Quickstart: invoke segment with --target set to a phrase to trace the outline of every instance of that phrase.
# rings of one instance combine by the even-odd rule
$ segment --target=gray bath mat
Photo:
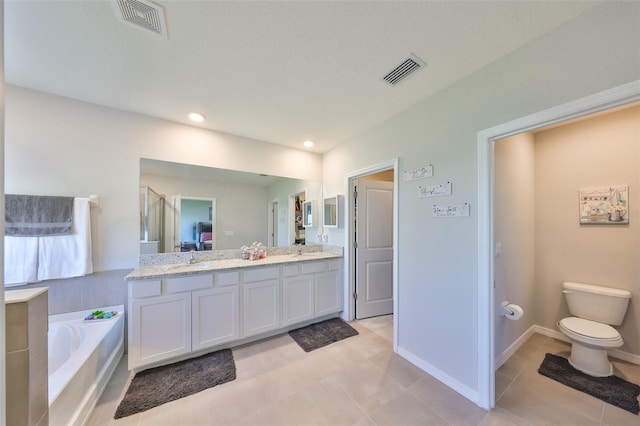
[[[339,318],[335,318],[314,324],[305,327],[290,331],[289,334],[304,351],[308,352],[358,334],[356,330]]]
[[[235,363],[230,349],[225,349],[213,353],[167,365],[143,371],[135,375],[123,399],[117,409],[113,418],[117,419],[148,410],[155,407],[174,400],[197,393],[208,388],[234,380],[236,376]]]
[[[640,409],[638,399],[637,399],[640,394],[640,386],[626,381],[616,376],[602,377],[592,377],[577,370],[571,366],[566,358],[547,353],[543,362],[537,372],[570,387],[586,393],[611,404],[635,414],[639,414]]]

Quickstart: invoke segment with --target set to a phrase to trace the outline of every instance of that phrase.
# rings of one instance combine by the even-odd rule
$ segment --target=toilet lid
[[[617,330],[606,324],[596,322],[576,317],[569,317],[561,320],[560,322],[563,327],[575,333],[588,337],[599,339],[618,339],[620,336]]]

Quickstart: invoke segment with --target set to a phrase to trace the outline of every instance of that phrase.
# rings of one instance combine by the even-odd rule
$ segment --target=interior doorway
[[[346,294],[345,300],[349,301],[345,306],[345,318],[351,320],[364,317],[362,306],[358,314],[357,299],[374,302],[377,298],[382,302],[378,305],[385,306],[386,311],[380,310],[372,315],[391,314],[393,319],[393,336],[394,350],[397,350],[398,322],[399,315],[398,302],[397,260],[398,198],[398,160],[394,159],[347,174],[349,192],[345,199],[347,218],[345,226],[345,266],[345,282],[350,283],[345,288]],[[372,249],[390,254],[390,260],[366,262],[359,266],[357,261],[367,258],[358,250],[370,243]],[[382,273],[374,278],[374,288],[358,291],[358,276],[367,277],[366,267],[372,272],[376,270]],[[362,188],[365,181],[365,186],[372,189],[374,194],[370,199],[374,203],[367,206],[370,200],[362,201],[361,194],[355,197],[358,187]],[[357,242],[359,228],[361,236],[366,228],[377,234],[370,236],[369,242]],[[358,222],[357,211],[364,212],[369,211],[365,228],[362,227],[362,219]],[[373,205],[385,205],[385,209],[378,211]],[[380,182],[384,183],[382,189],[373,189]],[[380,284],[387,282],[391,287],[384,287]],[[379,229],[380,223],[384,223],[384,230]],[[371,315],[364,311],[365,316]]]
[[[290,196],[290,201],[292,214],[290,240],[291,245],[305,245],[306,241],[306,236],[303,218],[303,204],[306,200],[306,192],[299,192],[301,193],[294,194]]]
[[[496,253],[493,222],[494,218],[494,142],[500,139],[564,122],[635,102],[640,101],[640,80],[611,89],[491,128],[478,132],[478,178],[478,227],[479,231],[478,258],[478,405],[488,410],[495,406],[495,315],[496,305],[494,301],[495,293],[494,286],[495,278],[494,261]]]
[[[353,179],[353,230],[355,274],[355,319],[361,319],[392,314],[393,308],[393,169],[390,174],[386,171]]]
[[[216,199],[212,198],[190,197],[179,195],[172,197],[173,226],[171,240],[173,244],[172,251],[178,252],[193,251],[210,251],[216,249]]]

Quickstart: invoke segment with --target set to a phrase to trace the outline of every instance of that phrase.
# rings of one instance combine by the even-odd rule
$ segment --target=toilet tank
[[[615,325],[621,325],[626,312],[631,295],[630,291],[588,284],[569,282],[564,282],[563,287],[570,313],[574,316],[606,324]]]

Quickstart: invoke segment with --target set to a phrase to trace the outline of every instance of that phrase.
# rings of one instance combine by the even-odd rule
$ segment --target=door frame
[[[269,201],[268,208],[268,228],[267,243],[268,247],[279,247],[279,234],[278,236],[279,228],[278,222],[279,220],[279,202],[278,198],[273,200]]]
[[[494,229],[493,224],[494,204],[494,142],[500,139],[620,106],[640,100],[640,79],[631,82],[514,120],[478,132],[478,282],[478,348],[478,406],[491,410],[495,405],[495,380],[494,291],[493,286],[494,278]]]
[[[355,300],[353,296],[355,292],[354,272],[356,267],[352,261],[355,257],[355,252],[351,238],[354,218],[353,211],[353,180],[361,177],[391,169],[394,171],[393,192],[393,284],[393,350],[397,353],[398,347],[399,305],[398,300],[399,291],[398,280],[398,222],[399,183],[398,176],[398,157],[345,174],[345,180],[348,194],[345,198],[344,209],[345,225],[344,258],[344,282],[349,284],[345,287],[343,318],[349,321],[355,320]]]

